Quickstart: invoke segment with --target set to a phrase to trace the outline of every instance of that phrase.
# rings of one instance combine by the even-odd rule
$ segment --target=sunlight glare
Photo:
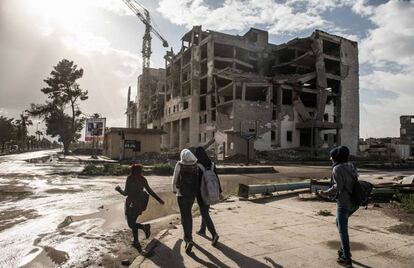
[[[53,24],[56,23],[65,28],[80,24],[81,22],[89,19],[88,12],[90,9],[90,4],[88,1],[80,0],[28,0],[28,4],[31,12],[38,16],[47,23]]]

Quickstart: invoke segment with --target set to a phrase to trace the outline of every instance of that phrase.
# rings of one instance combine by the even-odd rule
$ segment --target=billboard
[[[92,141],[94,138],[98,140],[103,140],[104,133],[106,121],[106,118],[88,118],[87,120],[86,118],[85,135],[85,141]]]

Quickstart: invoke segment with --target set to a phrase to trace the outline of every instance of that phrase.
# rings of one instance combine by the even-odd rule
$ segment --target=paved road
[[[336,229],[334,216],[320,216],[316,213],[322,209],[328,210],[335,216],[335,204],[327,202],[300,201],[295,198],[279,199],[275,198],[254,202],[239,201],[216,204],[211,214],[217,230],[220,235],[220,239],[217,247],[212,247],[210,239],[194,234],[195,247],[191,255],[185,254],[181,226],[161,233],[165,234],[159,239],[153,255],[149,258],[137,257],[130,267],[135,268],[172,267],[170,268],[195,267],[247,267],[257,268],[286,267],[313,267],[317,268],[326,267],[341,267],[336,262],[339,245],[339,236]],[[382,212],[381,208],[374,208],[370,206],[368,210],[360,209],[350,218],[350,236],[353,259],[353,266],[357,268],[378,267],[413,267],[414,258],[412,254],[414,250],[414,237],[393,232],[393,227],[401,224],[398,218],[388,216]],[[200,217],[196,217],[194,223],[196,229],[200,224]]]

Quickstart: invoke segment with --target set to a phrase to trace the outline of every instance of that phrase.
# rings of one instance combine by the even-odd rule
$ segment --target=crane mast
[[[143,38],[142,48],[143,64],[143,71],[150,68],[150,58],[152,53],[151,44],[151,40],[152,38],[150,32],[151,32],[151,28],[149,12],[145,9],[146,24],[145,22],[145,32]]]

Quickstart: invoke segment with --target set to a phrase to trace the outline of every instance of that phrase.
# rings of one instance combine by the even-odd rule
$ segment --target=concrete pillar
[[[273,86],[269,86],[267,90],[266,102],[271,103],[271,101],[273,97]]]
[[[177,120],[179,121],[178,133],[179,141],[179,148],[180,150],[184,149],[184,141],[182,127],[182,119]]]
[[[214,43],[213,38],[209,38],[211,39],[207,42],[207,92],[211,92],[213,90],[214,84],[213,78],[212,74],[214,70]],[[213,108],[211,104],[213,100],[212,99],[212,98],[216,98],[211,94],[207,94],[206,97],[206,109],[208,112],[208,124],[211,124],[212,122],[211,116],[210,112]],[[197,138],[197,143],[198,141],[198,129],[196,134]],[[216,114],[216,119],[218,116],[218,114]]]
[[[173,135],[173,122],[170,122],[168,123],[170,131],[169,134],[169,149],[172,149],[173,147],[173,143],[174,145],[173,140],[174,136]]]
[[[277,104],[276,111],[277,129],[277,144],[281,145],[282,129],[282,122],[283,118],[282,109],[282,89],[279,87],[278,86],[276,93],[277,91]]]

